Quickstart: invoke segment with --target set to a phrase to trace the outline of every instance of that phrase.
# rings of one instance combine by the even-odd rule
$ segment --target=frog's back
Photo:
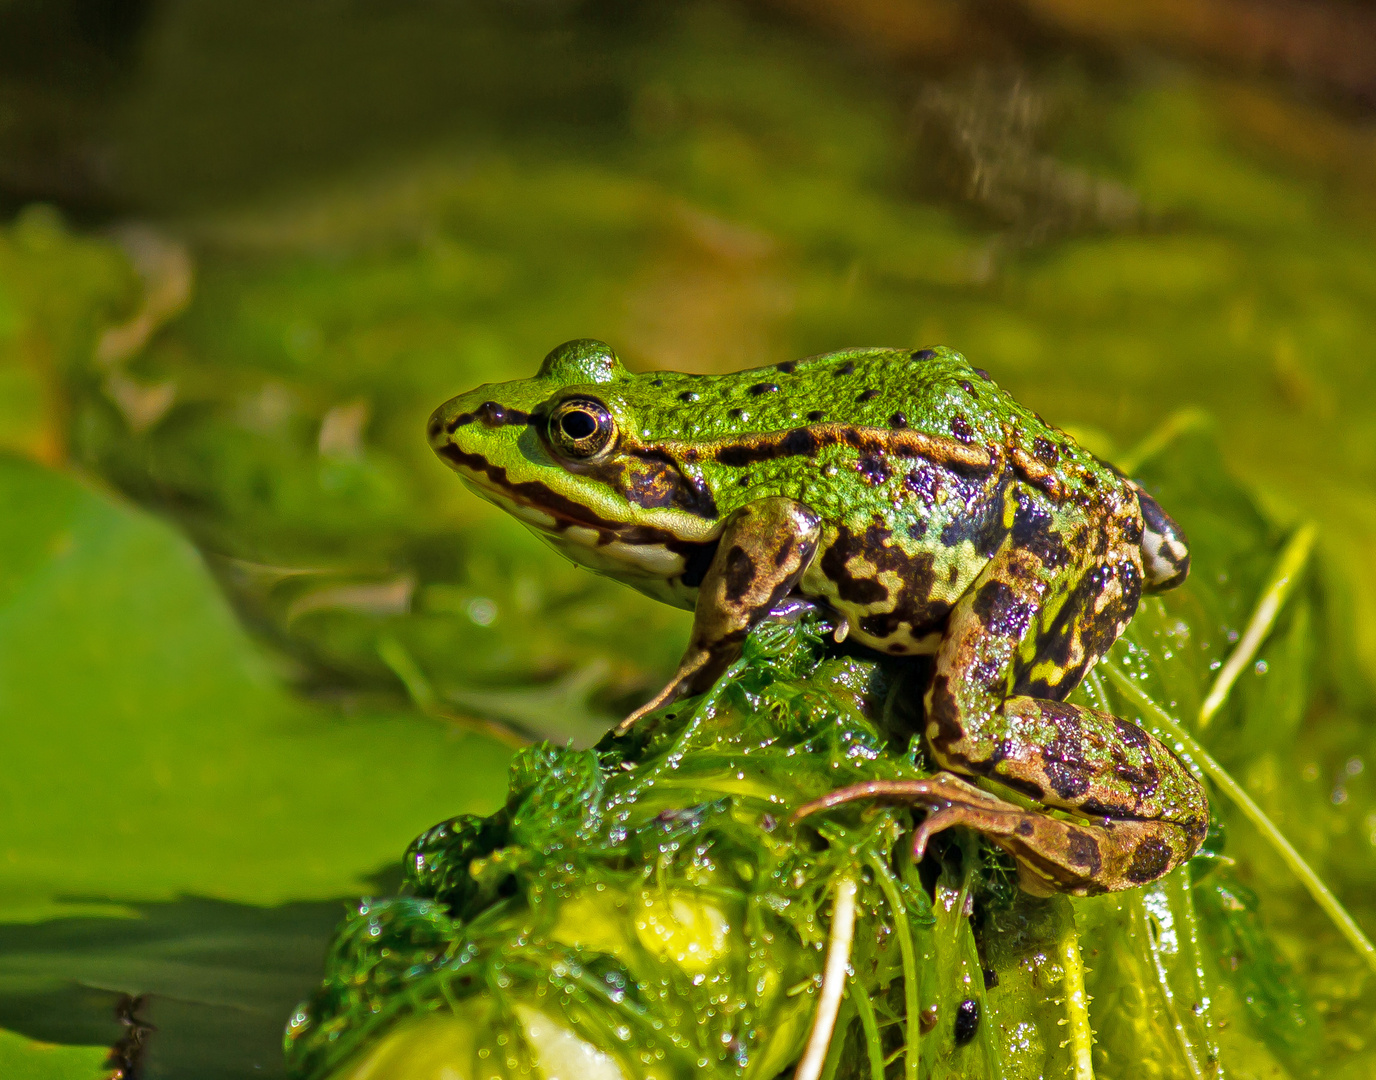
[[[973,444],[1004,441],[1002,417],[1013,401],[955,351],[943,348],[916,350],[881,348],[856,348],[719,376],[655,372],[636,377],[650,383],[662,404],[649,419],[653,437],[686,441],[780,431],[811,424],[840,423],[858,427],[913,430]]]

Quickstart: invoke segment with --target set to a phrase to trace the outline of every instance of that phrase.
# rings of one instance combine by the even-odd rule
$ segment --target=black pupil
[[[561,429],[566,436],[573,440],[580,440],[585,439],[594,434],[598,426],[596,418],[587,411],[579,410],[573,410],[563,415],[560,420]]]

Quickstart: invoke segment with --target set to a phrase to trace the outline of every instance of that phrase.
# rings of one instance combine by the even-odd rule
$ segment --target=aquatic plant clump
[[[442,1059],[460,1075],[523,1075],[561,1061],[582,1076],[773,1077],[798,1057],[808,1038],[820,994],[837,885],[852,882],[860,918],[849,959],[856,978],[833,1043],[839,1059],[849,1034],[886,1058],[896,1050],[947,1055],[968,1054],[983,1010],[983,977],[969,948],[941,957],[954,979],[945,994],[937,988],[938,922],[932,888],[907,855],[910,813],[896,808],[855,808],[793,826],[788,810],[841,784],[870,777],[916,778],[927,774],[885,703],[900,697],[894,671],[860,656],[828,655],[817,622],[769,623],[752,636],[746,655],[711,693],[660,715],[644,732],[584,751],[537,745],[515,756],[506,806],[490,818],[454,818],[421,835],[406,854],[406,896],[359,904],[336,939],[325,986],[293,1019],[287,1038],[291,1062],[298,1075],[415,1076],[418,1062]],[[987,903],[1006,908],[1016,895],[1002,866],[994,878],[971,873],[979,855],[949,843],[923,872],[944,876],[946,892]],[[917,990],[919,1007],[905,1024],[909,985]]]

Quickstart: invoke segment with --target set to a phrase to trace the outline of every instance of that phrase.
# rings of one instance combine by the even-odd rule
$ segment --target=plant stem
[[[1073,1080],[1094,1080],[1091,1055],[1093,1041],[1084,980],[1084,970],[1078,942],[1078,935],[1072,908],[1069,924],[1060,944],[1061,960],[1064,971],[1065,996],[1073,1067]]]
[[[1271,629],[1307,563],[1317,535],[1317,528],[1312,522],[1301,525],[1283,549],[1243,635],[1238,644],[1219,672],[1211,689],[1200,710],[1198,726],[1201,732],[1224,703],[1235,681],[1253,658]]]
[[[871,1080],[884,1080],[884,1058],[881,1039],[873,1006],[863,990],[853,983],[849,987],[851,997],[860,1020],[865,1040]]]
[[[1244,814],[1274,848],[1320,907],[1330,918],[1340,932],[1376,972],[1376,949],[1338,899],[1263,811],[1232,776],[1205,750],[1203,746],[1114,663],[1104,660],[1099,665],[1118,689],[1183,747],[1196,766],[1239,806]]]
[[[899,944],[904,975],[906,1033],[904,1080],[919,1080],[920,1062],[920,998],[916,957],[905,905],[897,882],[890,869],[881,857],[872,852],[866,855],[866,862],[876,874],[876,879],[890,907]]]
[[[854,876],[849,874],[840,878],[836,885],[825,971],[812,1029],[806,1049],[794,1075],[794,1080],[818,1080],[825,1064],[846,982],[856,915],[855,900],[857,884]]]

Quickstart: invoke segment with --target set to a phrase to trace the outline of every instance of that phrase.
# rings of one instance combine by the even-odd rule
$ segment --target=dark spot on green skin
[[[848,376],[854,373],[855,369],[854,362],[848,361],[835,370],[838,376]]]
[[[937,354],[935,350],[929,348],[915,351],[910,354],[913,360],[925,361],[935,358]]]
[[[785,374],[792,374],[796,369],[796,361],[786,361],[776,365],[776,370],[777,370]]]
[[[806,415],[806,419],[810,422],[815,423],[823,422],[825,414],[821,411],[815,410],[810,412]]]
[[[1020,549],[1036,556],[1047,569],[1059,569],[1069,561],[1069,553],[1063,540],[1054,528],[1054,518],[1050,509],[1037,498],[1025,493],[1019,493],[1011,533],[1012,542]]]
[[[760,396],[767,393],[773,393],[778,392],[780,388],[778,384],[770,383],[758,383],[748,388],[748,393],[752,396]]]
[[[755,564],[747,552],[738,545],[734,545],[726,554],[723,576],[725,599],[732,603],[738,603],[746,594],[755,580],[756,570]]]
[[[1147,837],[1138,844],[1133,853],[1132,859],[1124,873],[1125,878],[1135,884],[1142,884],[1155,880],[1165,873],[1170,864],[1172,855],[1171,849],[1162,841],[1153,837]]]
[[[1064,801],[1073,801],[1086,794],[1090,788],[1092,766],[1086,761],[1083,726],[1076,707],[1050,701],[1037,703],[1041,719],[1050,725],[1056,734],[1051,742],[1040,750],[1042,769],[1056,795]]]
[[[950,428],[954,437],[959,441],[967,445],[973,442],[974,436],[973,431],[967,419],[963,416],[957,414],[950,422]]]
[[[889,424],[892,429],[899,430],[907,428],[908,424],[906,416],[901,412],[896,412],[889,417]]]
[[[982,971],[984,986],[986,990],[993,989],[999,985],[999,978],[997,972],[991,968],[983,968]]]
[[[880,391],[876,389],[870,388],[859,394],[856,398],[857,402],[867,402],[879,396]]]
[[[985,381],[992,381],[992,380],[988,372],[980,368],[974,368],[975,373],[982,379]]]
[[[957,1047],[964,1046],[973,1040],[978,1030],[980,1022],[980,1009],[979,1002],[973,999],[966,999],[957,1007],[954,1028],[954,1040]]]
[[[743,487],[749,487],[752,481],[752,480],[749,474],[743,474],[738,481],[738,486]]]
[[[743,414],[743,410],[738,407],[728,411],[728,417],[734,420],[738,420],[742,418]]]
[[[993,580],[982,585],[974,598],[972,609],[989,633],[1016,641],[1024,636],[1034,613],[1032,605],[1021,600],[1010,586],[1003,581]]]
[[[1101,873],[1102,863],[1099,845],[1093,836],[1087,832],[1077,829],[1068,829],[1066,834],[1068,847],[1068,857],[1072,865],[1084,868],[1088,877],[1094,877]]]
[[[1033,441],[1033,455],[1046,466],[1053,467],[1058,464],[1060,457],[1060,451],[1056,444],[1043,436],[1037,436]]]
[[[975,392],[973,384],[966,380],[961,380],[959,384],[962,389],[968,394],[973,395]]]
[[[920,540],[924,538],[928,531],[928,521],[924,518],[913,522],[908,525],[906,531],[908,536],[915,540]]]
[[[890,477],[891,473],[888,463],[881,457],[874,455],[867,455],[862,457],[856,462],[856,469],[864,480],[872,486],[877,486],[887,481]]]
[[[983,483],[978,485],[957,479],[951,484],[949,494],[964,504],[962,511],[956,514],[941,530],[941,543],[948,547],[955,547],[968,540],[974,547],[976,553],[986,559],[992,556],[1002,543],[1008,532],[1003,523],[1005,501],[1008,481],[1006,476],[999,478],[996,484]]]
[[[684,390],[677,395],[679,400],[685,403],[691,403],[696,401],[699,399],[699,395],[692,391]]]
[[[651,382],[651,386],[655,388],[661,388],[664,386],[664,382],[662,378],[656,378]]]
[[[926,463],[919,465],[907,474],[903,483],[904,488],[930,505],[935,501],[940,485],[940,477],[936,469]]]

